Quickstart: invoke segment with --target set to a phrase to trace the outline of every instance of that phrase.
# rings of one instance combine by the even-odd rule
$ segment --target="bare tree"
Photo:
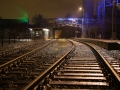
[[[34,15],[32,19],[32,21],[35,27],[45,27],[43,26],[44,22],[44,19],[42,15],[40,14],[36,15]]]

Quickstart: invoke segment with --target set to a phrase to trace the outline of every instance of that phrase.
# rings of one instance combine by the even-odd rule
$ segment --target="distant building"
[[[26,33],[29,33],[28,27],[29,23],[27,19],[26,20],[24,19],[25,20],[15,19],[0,19],[0,32],[3,32],[4,34],[4,38],[8,38],[10,33],[12,37],[12,34],[15,34],[16,38],[17,37],[21,36],[22,39],[24,37]]]

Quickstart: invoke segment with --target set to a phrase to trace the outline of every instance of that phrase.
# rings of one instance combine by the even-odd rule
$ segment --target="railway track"
[[[119,90],[120,88],[120,84],[118,76],[118,74],[115,74],[115,70],[113,69],[112,68],[103,57],[103,56],[90,46],[87,46],[84,44],[73,41],[72,42],[74,43],[75,47],[76,48],[72,47],[69,52],[68,52],[60,59],[56,62],[50,67],[41,75],[39,76],[33,81],[24,88],[24,90],[32,90],[30,89],[39,90]]]
[[[69,42],[65,40],[58,40],[52,43],[51,41],[51,44],[46,44],[43,46],[41,46],[32,50],[33,51],[30,51],[24,54],[23,55],[13,59],[10,61],[6,63],[0,65],[0,90],[20,90],[24,87],[31,82],[40,75],[55,62],[62,56],[69,50],[70,47],[71,49],[72,44]]]
[[[115,52],[119,52],[119,50],[110,50],[110,51],[100,47],[93,44],[88,43],[91,45],[96,49],[101,56],[102,57],[104,58],[104,61],[107,66],[111,72],[113,72],[112,76],[113,74],[116,78],[119,84],[120,82],[120,66],[119,53],[115,53]],[[76,41],[81,42],[79,40]]]
[[[0,51],[0,65],[5,63],[9,61],[22,55],[35,49],[41,46],[50,42],[51,41],[38,41],[40,42],[33,43],[33,42],[28,44],[24,43],[26,44],[23,43],[23,45],[18,45],[17,47],[17,45],[13,47],[9,48],[5,50]]]
[[[110,68],[110,71],[113,72],[113,73],[119,82],[120,82],[120,64],[119,57],[115,57],[114,55],[110,55],[110,52],[106,50],[95,45],[93,45],[96,49],[101,55],[101,56],[105,58],[104,62],[107,64],[108,68]],[[119,55],[118,53],[116,56]],[[113,51],[114,51],[114,50],[113,49]],[[113,54],[114,54],[114,53],[113,52]]]
[[[41,40],[42,41],[37,42],[39,41],[33,42],[30,43],[30,41],[27,45],[27,43],[23,43],[21,46],[21,42],[19,46],[19,44],[15,46],[14,44],[14,48],[12,45],[10,48],[5,47],[7,48],[5,50],[1,50],[0,53],[0,61],[2,61],[7,58],[7,59],[10,58],[12,59],[22,55],[23,54],[24,54],[30,51],[43,45],[50,42],[50,39],[49,41],[45,41]],[[0,63],[1,65],[2,63],[3,62]]]

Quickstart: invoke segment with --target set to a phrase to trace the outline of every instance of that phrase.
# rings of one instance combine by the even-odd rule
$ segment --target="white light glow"
[[[72,20],[75,21],[75,19]]]
[[[44,27],[43,31],[47,31],[48,33],[49,29],[45,29]]]
[[[28,29],[31,31],[34,29],[30,28]]]
[[[79,9],[80,10],[82,10],[81,6]]]

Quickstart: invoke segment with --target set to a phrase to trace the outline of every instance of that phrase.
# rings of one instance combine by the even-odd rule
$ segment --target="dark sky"
[[[42,17],[49,18],[54,18],[61,17],[65,17],[65,14],[66,16],[67,12],[70,12],[71,13],[73,17],[77,17],[82,14],[80,12],[78,9],[81,5],[82,7],[82,0],[0,0],[0,16],[4,19],[15,19],[25,17],[29,19],[31,22],[32,17],[36,14],[41,14],[44,16]]]

